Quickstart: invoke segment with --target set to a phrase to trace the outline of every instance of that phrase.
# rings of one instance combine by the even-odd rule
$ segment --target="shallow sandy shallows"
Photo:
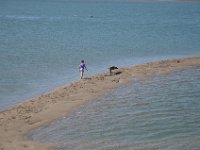
[[[122,68],[115,70],[112,76],[108,73],[100,74],[86,78],[63,87],[58,88],[53,91],[31,99],[16,106],[11,109],[1,112],[0,113],[0,150],[42,150],[51,149],[53,145],[42,144],[31,141],[26,138],[26,134],[32,129],[40,126],[45,125],[56,119],[60,117],[67,116],[74,108],[79,106],[87,101],[97,98],[99,96],[104,94],[112,89],[122,85],[126,84],[130,78],[145,78],[149,76],[155,75],[166,74],[176,70],[184,69],[197,66],[200,67],[200,57],[194,57],[192,58],[186,58],[148,63],[141,65],[131,67],[127,68]]]

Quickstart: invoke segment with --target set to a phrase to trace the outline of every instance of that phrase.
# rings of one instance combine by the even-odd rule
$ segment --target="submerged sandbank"
[[[146,63],[142,65],[139,65],[127,68],[122,68],[115,70],[114,75],[111,76],[108,72],[89,77],[78,81],[66,86],[58,88],[50,92],[26,101],[8,110],[4,111],[0,113],[0,149],[7,150],[14,150],[12,149],[21,150],[25,149],[30,150],[36,150],[34,149],[42,150],[49,149],[54,145],[50,145],[38,143],[28,140],[26,137],[27,132],[34,128],[45,125],[60,117],[65,116],[75,108],[88,101],[96,98],[99,96],[104,94],[112,89],[125,84],[129,81],[130,78],[145,78],[149,76],[155,75],[166,74],[176,70],[184,69],[186,68],[200,66],[200,57],[195,57],[191,58],[186,58],[170,60],[165,60],[157,62]]]

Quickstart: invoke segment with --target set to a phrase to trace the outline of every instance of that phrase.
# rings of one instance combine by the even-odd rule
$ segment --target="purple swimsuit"
[[[84,63],[81,63],[79,66],[80,70],[84,70],[85,66],[86,67]]]

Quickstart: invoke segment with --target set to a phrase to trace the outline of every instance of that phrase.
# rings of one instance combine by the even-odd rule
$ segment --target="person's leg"
[[[83,76],[83,70],[81,70],[80,73],[80,77],[82,80]]]

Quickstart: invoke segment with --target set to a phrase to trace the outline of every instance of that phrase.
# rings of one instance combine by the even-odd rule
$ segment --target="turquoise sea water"
[[[10,107],[26,99],[50,90],[54,88],[79,79],[79,73],[77,69],[81,59],[85,59],[87,65],[89,70],[86,74],[87,76],[104,71],[111,65],[115,65],[119,67],[140,64],[149,61],[180,57],[195,56],[200,54],[200,2],[159,2],[153,1],[142,2],[106,1],[97,1],[93,2],[85,1],[47,0],[1,0],[0,3],[0,98],[0,110]]]
[[[58,144],[57,150],[110,150],[114,149],[125,150],[134,150],[138,149],[153,150],[200,150],[200,71],[200,67],[176,72],[171,74],[162,76],[157,76],[144,80],[133,79],[128,86],[115,89],[110,93],[98,99],[83,105],[70,114],[68,118],[63,118],[49,125],[49,126],[37,129],[31,133],[31,138],[34,140],[46,143],[51,143]]]

